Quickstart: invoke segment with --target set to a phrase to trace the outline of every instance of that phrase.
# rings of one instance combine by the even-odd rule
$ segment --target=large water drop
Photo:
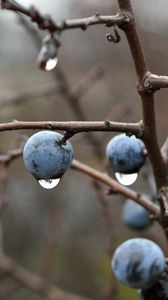
[[[60,178],[56,179],[43,179],[38,181],[41,186],[46,189],[51,189],[55,187],[59,184],[60,180]]]
[[[132,185],[136,180],[138,176],[138,174],[137,173],[127,174],[120,173],[116,172],[115,174],[116,178],[120,184],[127,186]]]
[[[58,62],[58,57],[56,57],[54,58],[48,59],[47,63],[46,61],[45,69],[46,71],[50,71],[54,69],[56,66]]]

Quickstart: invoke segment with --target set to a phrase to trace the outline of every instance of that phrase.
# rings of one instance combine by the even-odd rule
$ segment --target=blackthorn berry
[[[147,239],[141,238],[135,238],[126,241],[119,246],[116,250],[112,259],[112,268],[116,276],[120,281],[129,286],[135,288],[140,288],[144,289],[149,287],[157,281],[165,268],[165,260],[164,255],[160,247],[152,241]]]
[[[106,150],[106,155],[111,165],[115,172],[117,172],[125,174],[137,173],[142,166],[144,165],[145,161],[144,149],[145,147],[143,142],[139,139],[134,136],[134,135],[130,137],[125,134],[121,134],[112,138],[107,145]]]
[[[66,143],[62,143],[63,136],[61,134],[51,131],[43,131],[36,133],[29,138],[24,147],[23,154],[24,163],[29,172],[38,180],[45,179],[53,179],[60,178],[70,167],[73,157],[73,150],[71,145],[69,141],[66,141]]]
[[[124,223],[133,229],[138,230],[147,228],[152,222],[150,218],[150,213],[142,206],[134,201],[130,199],[128,199],[125,203],[123,207],[122,214],[122,219]]]

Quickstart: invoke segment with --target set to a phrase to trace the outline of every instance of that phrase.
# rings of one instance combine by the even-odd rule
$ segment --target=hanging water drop
[[[60,178],[56,179],[43,179],[38,181],[41,186],[46,189],[51,189],[55,187],[59,184],[60,180]]]
[[[136,180],[138,176],[138,174],[137,173],[127,174],[120,173],[116,172],[115,174],[116,178],[120,184],[127,186],[132,185]]]
[[[49,71],[53,70],[56,66],[58,62],[58,45],[55,38],[53,36],[49,35],[47,35],[42,42],[42,46],[37,59],[38,65],[40,69],[45,71]]]
[[[54,69],[56,66],[58,62],[58,57],[54,57],[56,58],[49,59],[46,63],[45,68],[46,71],[50,71]]]

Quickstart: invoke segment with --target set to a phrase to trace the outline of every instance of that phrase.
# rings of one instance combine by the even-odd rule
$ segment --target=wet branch
[[[90,26],[99,24],[103,24],[107,26],[120,25],[124,24],[128,22],[129,22],[129,17],[127,14],[123,13],[119,13],[115,15],[109,16],[103,16],[98,14],[88,17],[76,19],[72,19],[59,21],[55,21],[49,16],[43,16],[37,9],[32,6],[28,9],[23,6],[12,0],[1,0],[1,7],[4,9],[13,11],[18,12],[24,15],[29,17],[32,21],[32,22],[36,23],[41,30],[47,30],[51,32],[61,31],[69,29],[78,28],[85,30]]]

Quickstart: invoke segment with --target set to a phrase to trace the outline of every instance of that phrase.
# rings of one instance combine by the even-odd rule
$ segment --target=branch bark
[[[69,121],[65,122],[59,121],[40,121],[34,122],[24,121],[20,121],[14,120],[13,122],[5,123],[0,123],[0,131],[4,131],[19,130],[23,129],[44,130],[62,130],[70,132],[74,134],[76,133],[83,132],[99,131],[101,132],[105,131],[110,132],[124,132],[134,134],[138,136],[142,136],[143,128],[140,123],[124,123],[120,122],[102,121]]]
[[[144,55],[142,48],[136,28],[136,25],[134,20],[133,13],[130,0],[118,0],[119,6],[122,12],[126,12],[130,15],[131,21],[126,25],[122,27],[125,33],[130,49],[134,63],[136,71],[138,83],[137,85],[139,94],[140,94],[141,98],[143,114],[142,117],[142,121],[144,126],[144,130],[143,139],[145,143],[150,160],[153,168],[155,179],[156,184],[158,189],[162,187],[167,185],[167,172],[166,165],[160,151],[156,131],[155,109],[154,104],[154,98],[153,94],[148,94],[145,89],[144,82],[145,84],[145,78],[150,74]]]
[[[24,6],[19,4],[15,1],[7,0],[1,0],[1,8],[21,13],[24,15],[28,16],[32,21],[36,23],[41,30],[47,30],[51,32],[61,31],[69,29],[79,28],[83,30],[85,30],[90,26],[99,24],[103,24],[107,26],[120,25],[124,24],[128,22],[129,22],[129,16],[125,13],[119,13],[115,15],[109,16],[103,16],[98,14],[94,14],[93,16],[83,18],[66,20],[56,22],[51,19],[51,17],[42,16],[38,10],[33,7],[29,9],[25,8]]]
[[[156,75],[151,73],[145,78],[144,82],[144,86],[147,93],[152,93],[156,91],[161,89],[162,88],[168,88],[168,76],[166,76]]]

